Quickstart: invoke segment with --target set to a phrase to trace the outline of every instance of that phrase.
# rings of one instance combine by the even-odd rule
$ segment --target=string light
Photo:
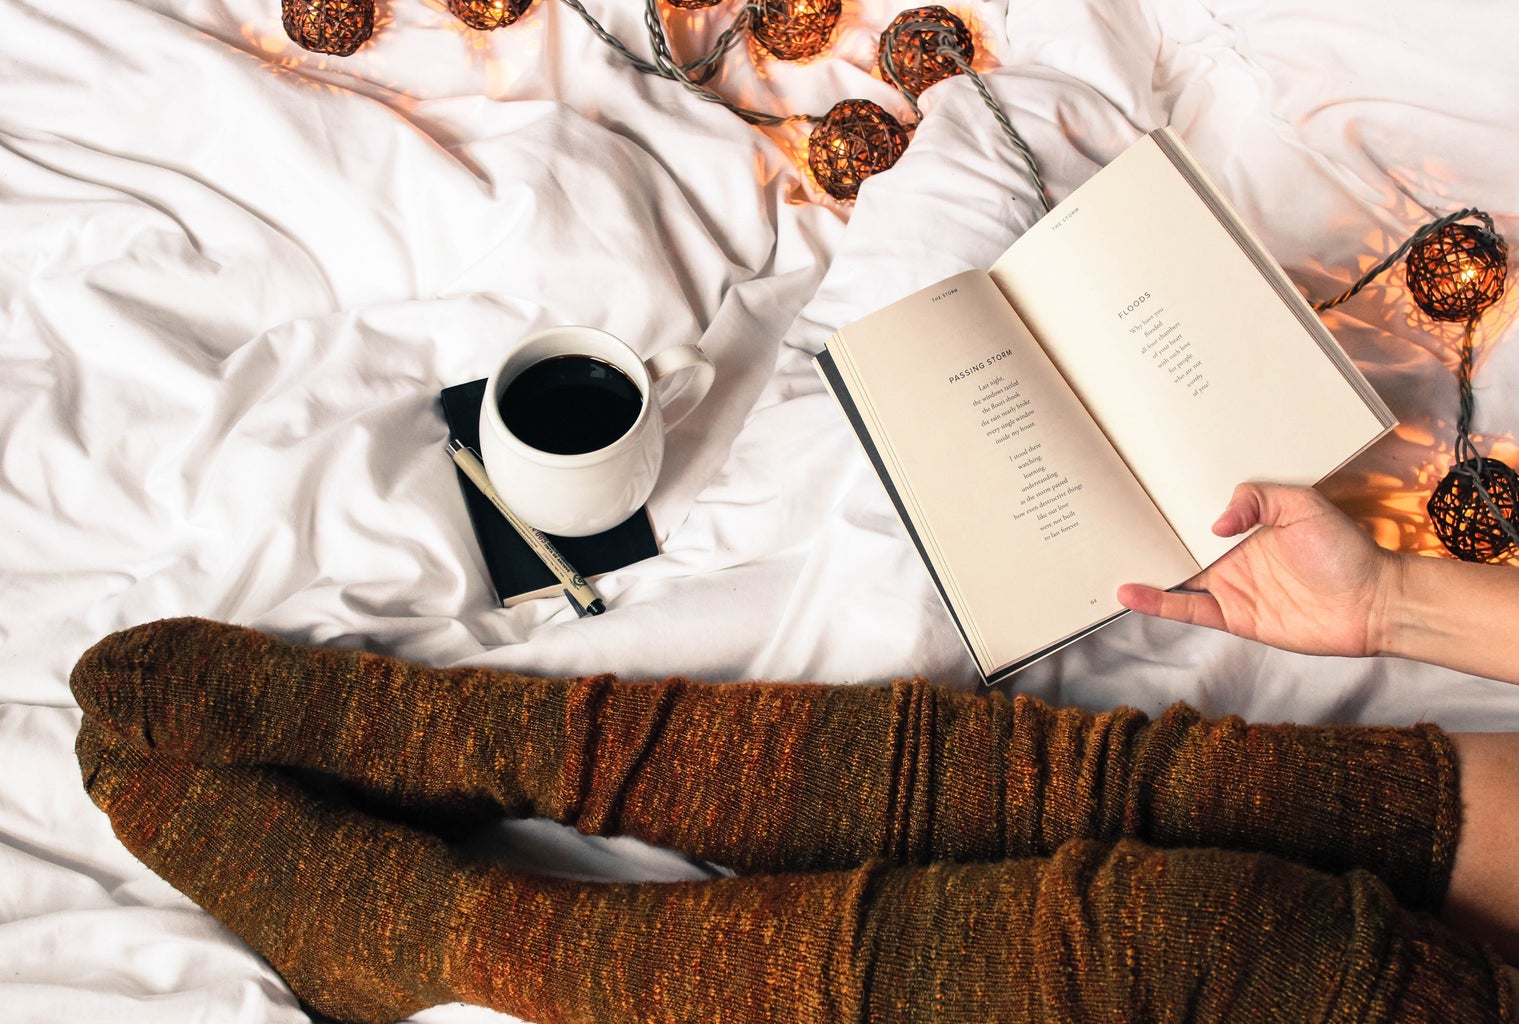
[[[1454,465],[1432,494],[1426,507],[1437,535],[1450,553],[1465,561],[1494,562],[1505,560],[1519,544],[1515,518],[1519,481],[1513,469],[1498,459],[1480,456],[1470,436],[1475,404],[1472,382],[1474,335],[1479,316],[1502,296],[1507,276],[1507,245],[1484,212],[1472,211],[1484,226],[1454,222],[1430,224],[1410,249],[1405,266],[1407,284],[1415,304],[1433,320],[1465,323],[1457,374],[1460,399]]]
[[[773,56],[783,60],[798,60],[817,56],[827,46],[841,13],[841,0],[756,0],[757,16],[751,32],[756,41]]]
[[[907,10],[893,21],[881,35],[877,63],[883,77],[900,90],[918,121],[924,116],[917,102],[918,93],[955,73],[968,76],[998,126],[1022,161],[1036,200],[1045,213],[1051,209],[1051,201],[1032,151],[1016,130],[980,75],[972,66],[974,47],[968,31],[958,17],[938,5]]]
[[[447,5],[449,12],[470,28],[487,31],[515,23],[530,7],[534,0],[448,0]]]
[[[1436,534],[1450,552],[1465,561],[1503,561],[1519,547],[1519,527],[1515,517],[1519,485],[1514,470],[1496,458],[1480,456],[1470,436],[1475,406],[1472,382],[1474,336],[1479,316],[1502,296],[1507,273],[1507,247],[1487,213],[1469,207],[1422,226],[1392,254],[1368,270],[1352,286],[1335,298],[1313,305],[1322,312],[1349,299],[1407,254],[1405,271],[1410,292],[1415,304],[1434,320],[1465,323],[1457,372],[1460,406],[1454,450],[1455,463],[1425,504]],[[1459,222],[1476,218],[1482,227]]]
[[[1406,278],[1413,300],[1432,319],[1449,322],[1470,321],[1496,302],[1504,292],[1507,270],[1507,245],[1494,231],[1489,218],[1485,227],[1452,222],[1432,231],[1409,251],[1406,263]]]
[[[1432,494],[1426,506],[1435,532],[1447,549],[1463,561],[1498,563],[1509,557],[1519,542],[1514,525],[1516,512],[1519,508],[1519,477],[1512,468],[1496,458],[1477,456],[1458,463],[1446,476]]]
[[[282,0],[282,23],[288,37],[303,48],[313,52],[345,56],[352,54],[371,36],[374,26],[375,11],[374,0]]]
[[[891,167],[900,157],[907,146],[907,135],[903,126],[880,106],[868,100],[850,99],[834,104],[808,140],[808,164],[819,186],[832,196],[842,200],[854,200],[864,179]]]
[[[898,15],[881,35],[877,61],[882,77],[910,95],[917,96],[936,83],[960,73],[974,58],[975,49],[970,32],[962,20],[944,7],[935,5],[909,9]]]
[[[709,8],[722,0],[645,0],[645,19],[653,60],[638,56],[597,21],[580,0],[561,0],[581,17],[594,34],[639,72],[672,80],[702,99],[719,104],[754,126],[777,127],[800,121],[819,125],[808,147],[808,164],[818,185],[833,198],[853,202],[864,179],[893,165],[906,148],[907,134],[917,123],[903,124],[878,105],[864,100],[844,100],[822,118],[809,114],[782,115],[747,109],[706,88],[726,53],[747,33],[762,49],[781,59],[794,60],[815,56],[827,46],[841,15],[841,0],[746,0],[708,53],[684,64],[675,59],[659,8],[660,3],[687,10]],[[916,101],[917,93],[954,74],[968,74],[999,126],[1021,156],[1039,203],[1046,211],[1051,207],[1033,155],[971,64],[975,47],[965,23],[947,9],[933,4],[903,11],[881,35],[878,60],[883,76],[900,89],[918,121],[922,116]],[[283,0],[286,31],[297,44],[314,51],[348,55],[369,38],[373,30],[374,0]],[[448,10],[469,27],[486,31],[516,22],[530,7],[533,0],[447,0]]]

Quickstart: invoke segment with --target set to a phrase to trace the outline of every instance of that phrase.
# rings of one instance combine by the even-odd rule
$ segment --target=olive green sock
[[[1212,846],[1271,853],[1334,873],[1361,866],[1381,876],[1409,907],[1438,907],[1448,882],[1459,823],[1459,783],[1450,739],[1437,728],[1249,726],[1235,717],[1209,723],[1181,704],[1153,720],[1130,708],[1097,714],[1051,707],[1031,698],[957,693],[913,679],[889,687],[620,681],[609,676],[551,680],[478,668],[433,669],[374,654],[298,645],[250,630],[192,618],[141,625],[104,639],[82,658],[72,678],[81,707],[134,744],[210,764],[280,764],[340,775],[357,791],[433,819],[496,813],[546,816],[595,834],[628,834],[749,872],[841,868],[881,859],[894,864],[1048,855],[1069,840],[1137,838],[1161,846]]]

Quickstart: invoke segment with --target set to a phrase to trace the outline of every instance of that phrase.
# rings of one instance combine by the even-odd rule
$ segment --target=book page
[[[1322,479],[1386,431],[1394,421],[1263,249],[1253,258],[1243,224],[1231,234],[1154,137],[1146,137],[1072,194],[1014,244],[990,272],[1198,561],[1209,564],[1237,541],[1214,537],[1210,528],[1237,484],[1248,479],[1310,484]]]
[[[984,674],[990,673],[1121,611],[1114,594],[1119,583],[1134,580],[1170,587],[1198,569],[985,272],[967,272],[908,298],[843,329],[828,343],[828,353],[873,444],[927,560]]]

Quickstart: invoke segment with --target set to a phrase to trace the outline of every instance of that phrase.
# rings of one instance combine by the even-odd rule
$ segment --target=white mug
[[[625,343],[604,331],[582,326],[561,326],[540,331],[518,341],[489,374],[481,410],[480,435],[482,460],[492,485],[507,505],[528,524],[544,532],[564,536],[584,536],[602,532],[624,521],[645,503],[653,489],[662,464],[665,432],[690,413],[708,392],[716,371],[707,355],[693,345],[672,346],[644,361]],[[583,356],[618,369],[636,388],[641,400],[632,422],[622,433],[593,450],[564,455],[533,446],[508,427],[500,404],[510,385],[528,368],[561,356]],[[691,371],[683,387],[656,389],[680,371]],[[574,410],[554,409],[553,413],[573,418]]]

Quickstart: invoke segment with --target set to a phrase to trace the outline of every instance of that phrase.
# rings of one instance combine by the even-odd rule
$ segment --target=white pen
[[[490,482],[482,463],[472,450],[455,439],[450,439],[445,447],[453,461],[490,501],[564,587],[564,594],[580,617],[603,614],[606,605],[588,583],[551,544],[543,533],[523,521],[503,501]]]

